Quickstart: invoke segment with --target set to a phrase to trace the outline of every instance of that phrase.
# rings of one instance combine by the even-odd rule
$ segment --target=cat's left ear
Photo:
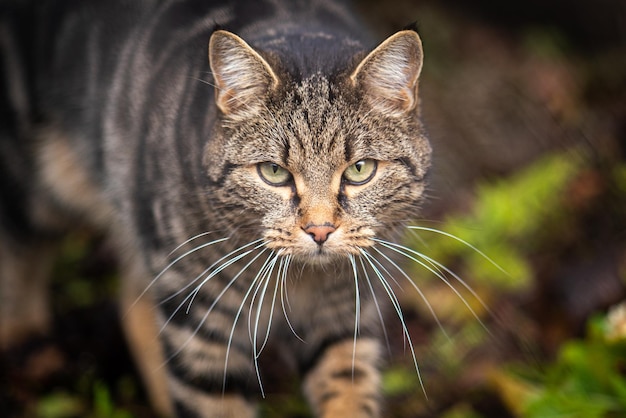
[[[403,30],[388,38],[362,60],[350,77],[354,87],[364,89],[364,96],[374,108],[389,116],[402,116],[414,110],[418,103],[418,81],[423,62],[423,53],[421,41],[417,33],[412,30]]]
[[[270,89],[278,86],[278,79],[267,61],[262,57],[242,39],[233,33],[223,30],[217,30],[211,36],[209,43],[209,60],[215,83],[216,95],[216,104],[225,115],[236,118],[243,118],[253,116],[261,109]]]

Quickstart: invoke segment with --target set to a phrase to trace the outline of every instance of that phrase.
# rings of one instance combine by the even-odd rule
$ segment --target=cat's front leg
[[[378,341],[372,338],[359,338],[355,341],[351,339],[346,339],[327,348],[305,378],[304,386],[305,392],[317,416],[324,418],[375,418],[381,416],[380,395],[380,383],[381,379],[379,370],[380,356],[380,346]]]
[[[253,381],[247,370],[248,359],[238,359],[238,354],[232,351],[228,353],[231,363],[228,367],[228,372],[224,376],[223,367],[215,367],[217,363],[224,364],[226,345],[222,346],[220,341],[204,340],[200,337],[194,339],[179,353],[173,356],[170,348],[166,350],[170,357],[167,361],[168,384],[177,418],[256,418],[256,403],[252,400],[254,396],[250,385]],[[170,335],[165,337],[165,344],[171,348],[172,336],[176,344],[186,343],[180,339],[181,335],[174,335],[170,328]],[[238,361],[245,361],[245,365],[241,364],[237,365]],[[244,366],[245,372],[240,369]]]
[[[257,416],[255,396],[258,392],[252,361],[250,344],[247,329],[247,321],[236,321],[239,299],[233,295],[232,300],[225,296],[219,303],[213,304],[210,293],[215,282],[202,287],[205,293],[197,295],[191,304],[184,296],[167,299],[159,305],[162,326],[159,338],[164,349],[164,362],[167,373],[167,379],[176,418],[253,418]],[[241,316],[248,317],[245,309]]]

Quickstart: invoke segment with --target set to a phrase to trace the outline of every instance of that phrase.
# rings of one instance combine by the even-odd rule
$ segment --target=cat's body
[[[329,2],[240,2],[235,6],[199,1],[104,1],[33,2],[36,7],[6,5],[0,16],[1,79],[0,172],[0,341],[5,348],[30,334],[48,330],[45,282],[57,239],[73,225],[85,223],[107,230],[121,257],[125,329],[158,409],[188,417],[254,417],[252,396],[260,392],[256,363],[268,335],[286,349],[303,374],[305,392],[317,415],[327,417],[376,417],[381,411],[379,388],[381,306],[390,301],[389,290],[373,270],[392,280],[383,266],[393,262],[377,252],[375,239],[395,241],[404,223],[414,217],[422,196],[430,152],[418,114],[417,82],[421,67],[421,43],[413,30],[400,31],[370,53],[372,45],[345,7]],[[217,24],[239,35],[215,29]]]

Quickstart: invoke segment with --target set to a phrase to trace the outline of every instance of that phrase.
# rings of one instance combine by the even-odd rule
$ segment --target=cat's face
[[[421,66],[421,49],[417,35],[410,31],[401,32],[385,42],[354,68],[331,80],[320,73],[294,83],[287,75],[278,75],[264,59],[234,35],[220,31],[212,36],[210,56],[217,87],[217,101],[222,117],[218,132],[207,148],[205,160],[219,206],[230,208],[224,215],[240,233],[251,234],[249,240],[263,238],[268,248],[312,262],[323,262],[351,254],[359,255],[360,249],[372,246],[376,237],[388,237],[398,227],[414,217],[424,191],[424,177],[429,166],[430,149],[417,114],[417,79]]]

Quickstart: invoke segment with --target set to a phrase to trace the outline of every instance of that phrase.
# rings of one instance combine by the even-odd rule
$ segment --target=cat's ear
[[[248,117],[257,113],[262,106],[267,92],[278,85],[278,79],[269,64],[241,38],[230,32],[222,30],[217,30],[212,35],[209,42],[209,60],[215,83],[216,97],[216,104],[224,114],[234,117]]]
[[[422,68],[423,54],[421,41],[417,33],[412,30],[403,30],[393,35],[387,39],[362,60],[350,77],[354,86],[363,89],[365,97],[374,108],[390,116],[402,116],[415,109],[418,103],[417,89],[419,76]]]

